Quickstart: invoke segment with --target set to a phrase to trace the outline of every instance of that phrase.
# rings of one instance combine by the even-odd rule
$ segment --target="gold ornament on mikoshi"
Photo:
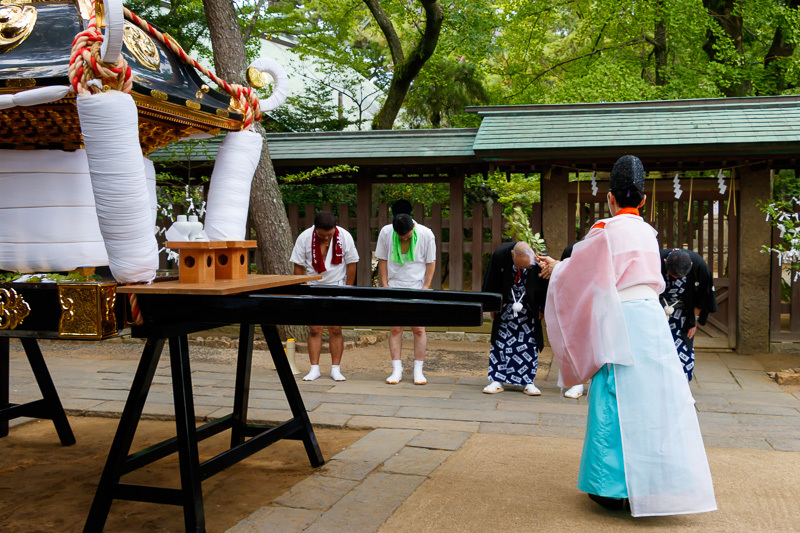
[[[22,322],[30,313],[30,305],[13,289],[0,289],[0,330],[12,330],[19,326]]]
[[[0,54],[1,54],[13,49],[23,42],[31,33],[35,25],[38,15],[36,8],[31,5],[19,5],[25,2],[18,2],[16,3],[0,3]]]
[[[153,40],[142,29],[125,20],[123,30],[123,41],[127,48],[140,64],[152,71],[158,71],[160,67],[160,59],[159,52]]]
[[[265,73],[259,70],[254,67],[249,67],[247,71],[247,80],[250,85],[255,88],[261,88],[265,87],[268,83],[267,77]]]

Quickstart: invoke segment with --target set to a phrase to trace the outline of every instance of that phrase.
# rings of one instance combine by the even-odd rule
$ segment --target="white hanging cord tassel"
[[[512,309],[513,315],[516,318],[518,314],[523,308],[522,300],[526,294],[524,289],[520,296],[517,300],[512,287],[511,295],[514,302],[512,305]]]

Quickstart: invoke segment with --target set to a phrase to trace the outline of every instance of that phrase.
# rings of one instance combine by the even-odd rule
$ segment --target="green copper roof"
[[[444,129],[440,130],[406,130],[267,134],[267,141],[271,157],[276,167],[311,167],[341,164],[361,165],[365,163],[389,166],[401,164],[452,164],[476,162],[472,146],[478,129]],[[215,160],[222,136],[200,142],[181,142],[156,150],[150,154],[151,159],[162,162],[190,159],[197,162]]]
[[[800,96],[766,97],[583,104],[481,107],[468,109],[483,117],[480,129],[406,130],[268,134],[268,144],[274,165],[280,174],[295,168],[311,168],[347,164],[376,169],[420,165],[520,165],[611,163],[621,154],[633,153],[653,164],[669,168],[679,163],[712,166],[724,160],[794,160],[800,152]],[[183,153],[184,143],[177,143],[150,154],[154,161],[187,160],[201,162],[215,160],[219,139],[213,139],[198,149]]]
[[[322,166],[343,163],[358,165],[366,163],[387,165],[404,164],[468,163],[476,161],[472,147],[478,129],[444,129],[440,130],[405,130],[271,134],[267,136],[270,153],[276,165],[288,166],[312,164]]]
[[[800,97],[771,97],[764,98],[719,99],[591,104],[473,108],[483,119],[473,147],[479,159],[495,161],[508,159],[545,160],[572,154],[631,151],[637,154],[712,154],[727,153],[733,158],[749,155],[785,154],[788,150],[796,152],[800,142]]]

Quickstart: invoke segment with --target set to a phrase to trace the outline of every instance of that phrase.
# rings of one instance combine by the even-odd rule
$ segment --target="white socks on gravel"
[[[424,375],[422,370],[424,361],[419,361],[415,360],[414,365],[414,385],[423,385],[427,383],[427,381]]]
[[[332,365],[330,374],[331,378],[335,380],[336,381],[345,381],[346,379],[340,371],[340,366],[338,365]]]
[[[303,381],[311,381],[315,380],[319,378],[321,374],[320,373],[319,365],[311,365],[309,373],[304,377],[303,376]]]
[[[387,378],[386,382],[389,384],[396,384],[400,382],[402,378],[402,360],[392,360],[393,371],[391,375]]]

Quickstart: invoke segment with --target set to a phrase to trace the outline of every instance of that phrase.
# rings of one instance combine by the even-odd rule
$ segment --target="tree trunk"
[[[712,61],[728,65],[737,69],[743,65],[744,61],[743,32],[743,18],[737,14],[737,2],[733,0],[703,0],[703,4],[709,14],[717,23],[725,34],[733,43],[738,55],[737,59],[732,60],[720,57],[716,46],[719,39],[712,29],[706,31],[707,41],[703,48]],[[723,83],[717,83],[720,89],[726,97],[748,96],[753,86],[742,73]]]
[[[260,160],[251,185],[250,204],[250,212],[258,243],[258,251],[265,274],[291,274],[289,260],[293,244],[288,220],[265,138]],[[248,64],[245,48],[233,3],[229,0],[203,0],[208,25],[212,43],[216,74],[229,83],[235,83],[246,86],[245,73]],[[265,131],[261,124],[255,123],[253,129],[264,137]],[[289,327],[282,334],[294,336]],[[301,334],[304,329],[298,328]]]
[[[654,52],[655,74],[655,85],[659,87],[665,86],[667,82],[665,75],[668,57],[667,42],[667,30],[662,16],[663,10],[662,11],[663,2],[659,0],[657,4],[656,18],[654,32]]]
[[[400,111],[411,84],[419,73],[426,62],[433,54],[437,46],[444,16],[443,9],[437,0],[420,0],[426,14],[425,28],[422,36],[413,50],[405,58],[399,40],[389,19],[383,11],[378,0],[364,0],[384,35],[390,48],[394,64],[391,84],[385,101],[381,109],[373,118],[372,129],[391,129]]]
[[[787,84],[785,74],[785,70],[780,61],[775,61],[780,58],[792,56],[796,47],[794,43],[787,40],[781,26],[777,26],[771,46],[763,61],[764,67],[768,72],[768,76],[774,77],[775,81],[775,93],[778,94],[789,88],[794,88],[794,85]],[[786,9],[797,10],[800,6],[800,0],[791,0]]]

